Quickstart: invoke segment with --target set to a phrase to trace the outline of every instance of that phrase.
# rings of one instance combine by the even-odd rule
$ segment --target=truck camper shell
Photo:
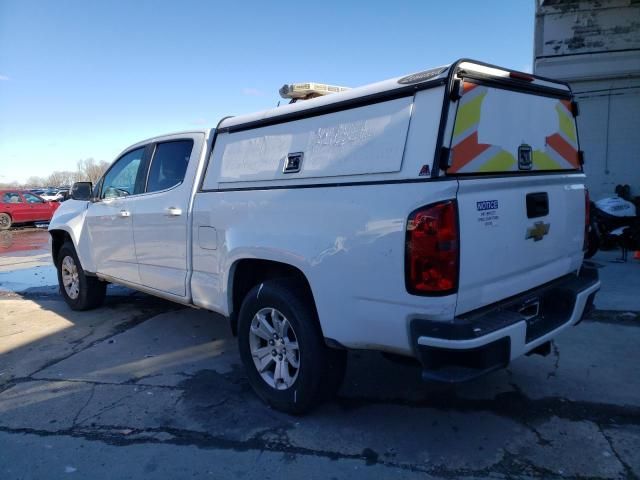
[[[455,168],[455,157],[462,158],[462,153],[456,153],[452,138],[458,124],[465,125],[479,112],[478,100],[469,101],[469,107],[462,108],[467,97],[480,96],[480,90],[490,90],[495,102],[513,103],[514,98],[539,103],[537,99],[544,98],[549,105],[540,107],[548,120],[559,104],[564,110],[563,117],[538,136],[544,140],[569,122],[569,137],[576,139],[569,148],[570,162],[558,164],[549,159],[542,146],[532,151],[532,156],[546,160],[535,163],[527,173],[581,169],[578,156],[577,134],[572,116],[571,88],[565,83],[502,68],[475,61],[463,59],[451,64],[321,97],[251,114],[224,118],[216,129],[211,164],[201,186],[203,191],[240,188],[276,188],[284,183],[288,187],[355,183],[419,182],[438,178],[446,173],[461,175],[480,172]],[[517,152],[509,152],[511,159],[507,158],[500,148],[492,148],[503,155],[496,162],[504,167],[505,161],[515,167]],[[484,124],[495,123],[499,118],[486,115],[477,129],[482,133]],[[519,168],[500,168],[500,173],[522,173]],[[460,146],[460,151],[468,149],[468,142]]]

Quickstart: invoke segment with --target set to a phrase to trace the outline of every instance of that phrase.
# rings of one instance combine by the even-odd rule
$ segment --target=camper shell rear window
[[[544,172],[553,171],[580,171],[581,166],[577,130],[570,98],[560,98],[473,82],[466,79],[460,83],[460,97],[456,104],[455,118],[450,143],[448,175]]]

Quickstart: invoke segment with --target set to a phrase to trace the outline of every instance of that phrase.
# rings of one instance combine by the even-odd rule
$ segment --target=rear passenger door
[[[132,219],[141,284],[156,290],[180,296],[186,296],[186,283],[188,267],[188,215],[194,180],[205,138],[203,134],[193,134],[168,136],[151,145],[152,153],[148,169],[144,194],[136,198]]]

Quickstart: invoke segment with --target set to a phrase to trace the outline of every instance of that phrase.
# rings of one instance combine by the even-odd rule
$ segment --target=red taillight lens
[[[452,200],[438,203],[421,208],[413,212],[408,218],[406,238],[406,253],[405,268],[406,286],[409,293],[426,295],[435,294],[441,295],[456,292],[458,283],[459,240],[456,203]]]
[[[585,188],[585,221],[584,232],[583,251],[588,251],[590,220],[590,198],[589,193],[587,188]]]

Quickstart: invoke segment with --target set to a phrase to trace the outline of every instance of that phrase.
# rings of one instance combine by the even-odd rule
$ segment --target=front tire
[[[58,280],[61,294],[71,309],[80,311],[96,308],[102,304],[106,293],[106,283],[95,277],[87,276],[83,270],[72,242],[65,242],[61,248],[57,258],[57,266]]]
[[[312,300],[296,280],[288,279],[278,279],[264,282],[254,287],[246,296],[239,311],[238,326],[239,350],[250,384],[259,397],[275,409],[292,414],[300,414],[308,411],[337,389],[344,372],[344,362],[336,361],[334,352],[325,345]]]

